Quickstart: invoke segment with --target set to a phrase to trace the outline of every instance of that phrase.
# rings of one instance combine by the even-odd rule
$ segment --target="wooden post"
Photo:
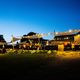
[[[12,41],[13,51],[14,49],[14,45],[13,34],[12,36]]]

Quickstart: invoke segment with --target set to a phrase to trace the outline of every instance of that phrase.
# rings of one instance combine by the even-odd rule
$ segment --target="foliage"
[[[57,52],[53,50],[21,50],[23,49],[19,50],[14,50],[10,49],[12,50],[6,50],[8,51],[4,54],[13,55],[17,55],[22,54],[29,55],[27,54],[32,55],[36,55],[41,54],[45,55],[48,54],[46,55],[55,54]]]

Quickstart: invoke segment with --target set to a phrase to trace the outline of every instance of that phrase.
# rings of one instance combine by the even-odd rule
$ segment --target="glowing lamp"
[[[58,34],[58,32],[55,33]]]
[[[69,31],[70,32],[72,32],[71,28]]]

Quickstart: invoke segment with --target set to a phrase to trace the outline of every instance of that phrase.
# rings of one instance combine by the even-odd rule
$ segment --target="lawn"
[[[68,79],[73,78],[77,78],[75,79],[79,78],[79,73],[77,72],[80,72],[80,59],[78,58],[70,59],[61,57],[61,55],[60,57],[58,53],[57,55],[58,52],[54,51],[37,51],[37,52],[33,50],[34,51],[29,50],[31,51],[23,51],[19,50],[21,51],[8,51],[8,52],[4,54],[0,54],[0,77],[4,79],[4,78],[14,80],[22,80],[37,79],[44,79],[42,78],[50,80],[51,79],[57,79],[59,78],[64,80],[65,78]],[[67,54],[70,52],[65,53]],[[63,55],[65,56],[64,54],[60,54]]]

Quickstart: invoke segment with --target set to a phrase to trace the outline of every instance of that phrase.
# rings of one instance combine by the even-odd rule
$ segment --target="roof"
[[[32,36],[37,34],[34,32],[30,32],[26,35],[27,34],[23,35],[24,37],[27,36]]]
[[[79,34],[80,34],[80,30],[72,30],[72,31],[60,32],[55,33],[55,36],[73,36]]]

